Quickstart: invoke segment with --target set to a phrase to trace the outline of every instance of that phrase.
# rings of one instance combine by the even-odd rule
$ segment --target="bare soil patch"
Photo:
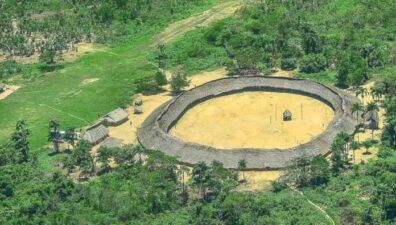
[[[68,51],[63,53],[61,58],[65,61],[67,62],[71,62],[75,60],[81,56],[88,53],[99,51],[103,51],[104,47],[100,45],[91,43],[82,42],[82,43],[75,44],[76,50],[72,51]],[[29,56],[14,56],[10,58],[10,59],[14,60],[19,63],[29,64],[38,63],[39,61],[39,53],[34,53],[33,55]],[[3,55],[2,55],[0,51],[0,63],[8,59]]]
[[[242,180],[244,176],[245,180],[246,178],[246,184],[240,184],[237,189],[239,191],[267,191],[271,190],[272,186],[271,184],[272,182],[277,180],[282,175],[282,171],[277,170],[274,170],[270,171],[251,171],[239,172],[239,176]]]
[[[98,78],[92,78],[90,79],[86,79],[81,82],[81,85],[84,86],[89,85],[98,81],[100,79]]]
[[[327,105],[315,99],[300,95],[286,93],[264,92],[245,92],[212,99],[204,102],[189,110],[171,130],[171,134],[185,141],[211,146],[216,148],[225,149],[242,148],[287,149],[310,141],[325,130],[334,116],[334,111]],[[288,109],[293,113],[293,119],[290,121],[283,121],[283,112]]]
[[[241,1],[233,0],[234,1],[229,1],[219,4],[208,10],[201,13],[173,23],[167,27],[164,31],[155,37],[153,45],[154,46],[160,43],[168,43],[173,41],[179,38],[188,32],[195,29],[200,27],[204,27],[212,23],[233,15],[236,11],[242,7]]]
[[[136,116],[133,112],[134,110],[133,105],[127,109],[129,116],[129,121],[119,126],[115,127],[109,127],[110,135],[111,136],[122,140],[124,144],[136,144],[138,143],[136,135],[137,129],[152,112],[158,107],[172,98],[169,85],[164,87],[167,91],[158,94],[152,95],[136,95],[135,98],[141,98],[143,101],[143,105],[141,106],[143,113]],[[195,75],[190,78],[190,86],[186,89],[190,89],[210,81],[221,78],[226,76],[227,72],[225,68],[221,68],[213,71],[208,71]]]
[[[356,133],[355,137],[354,137],[356,141],[360,142],[364,142],[366,140],[372,140],[374,137],[374,140],[380,140],[381,138],[382,131],[384,127],[385,112],[384,108],[380,107],[378,112],[379,118],[379,128],[378,130],[374,130],[373,135],[371,130],[367,129],[364,130],[357,133]],[[353,152],[350,152],[350,158],[356,157],[355,158],[354,163],[359,164],[363,162],[366,162],[370,160],[377,159],[378,149],[375,145],[369,149],[370,154],[365,154],[366,150],[363,146]],[[359,96],[359,98],[362,102],[364,104],[374,101],[373,97],[369,94],[363,97]],[[370,82],[366,84],[361,86],[361,87],[365,88],[369,91],[374,86],[374,82]],[[353,91],[349,90],[348,92],[352,95],[354,95]]]
[[[99,51],[103,51],[104,49],[104,47],[100,45],[91,43],[82,42],[75,45],[76,49],[76,51],[71,51],[65,52],[62,56],[63,60],[67,62],[71,62],[75,60],[79,57],[85,54],[86,54]]]
[[[18,90],[20,87],[21,86],[13,85],[6,85],[6,90],[4,92],[0,93],[0,100],[2,100],[6,98],[14,92]]]

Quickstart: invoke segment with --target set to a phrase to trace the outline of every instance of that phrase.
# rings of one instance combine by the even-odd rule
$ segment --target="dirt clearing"
[[[171,130],[171,134],[186,141],[211,146],[217,148],[231,149],[236,148],[274,148],[287,149],[308,142],[318,135],[323,132],[334,117],[334,111],[327,105],[315,99],[300,95],[284,93],[266,92],[246,92],[217,98],[206,101],[189,110]],[[293,115],[292,121],[283,121],[283,111],[290,110]]]
[[[196,15],[187,18],[176,22],[167,27],[164,31],[155,37],[154,40],[153,46],[162,43],[169,43],[183,36],[184,34],[197,28],[204,27],[212,23],[233,15],[236,11],[242,7],[242,1],[235,0],[233,1],[229,1],[219,4],[208,10]]]
[[[0,94],[0,100],[2,100],[6,98],[14,92],[18,90],[20,87],[21,86],[11,85],[6,85],[5,91],[1,93]]]
[[[134,108],[132,106],[127,109],[129,116],[129,121],[119,126],[115,127],[109,127],[110,135],[111,136],[122,140],[124,144],[137,144],[136,132],[138,127],[142,124],[145,119],[158,107],[164,103],[168,101],[173,97],[170,92],[170,87],[168,85],[164,87],[167,91],[154,95],[136,95],[135,98],[140,98],[144,101],[142,107],[143,113],[138,115],[133,114]],[[186,89],[190,89],[210,81],[221,78],[226,76],[227,72],[225,68],[221,68],[213,71],[208,71],[195,75],[190,78],[190,86]]]

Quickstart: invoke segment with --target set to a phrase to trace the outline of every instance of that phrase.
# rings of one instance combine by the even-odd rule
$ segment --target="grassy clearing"
[[[312,80],[322,83],[327,84],[331,84],[333,85],[338,82],[337,81],[336,75],[336,71],[324,71],[326,72],[318,73],[314,73],[310,74],[304,73],[299,73],[294,76],[294,77],[299,78],[309,79]]]
[[[32,132],[30,140],[32,151],[38,153],[39,164],[46,169],[50,169],[52,161],[61,156],[55,156],[49,159],[47,151],[40,149],[47,143],[48,121],[54,119],[60,121],[62,127],[83,127],[90,124],[100,116],[126,102],[133,93],[132,86],[135,79],[153,75],[157,69],[146,59],[153,47],[150,47],[154,35],[161,28],[155,27],[150,27],[138,37],[107,50],[88,54],[73,62],[65,63],[63,69],[45,75],[27,83],[18,91],[5,100],[0,101],[0,144],[8,140],[17,120],[26,119]],[[184,17],[191,13],[204,10],[212,6],[217,1],[213,0],[204,5],[185,13]],[[88,78],[97,80],[87,85],[83,85]]]
[[[107,112],[122,104],[128,94],[131,94],[131,86],[134,80],[139,77],[150,76],[154,73],[155,69],[152,65],[147,62],[145,53],[150,49],[144,46],[149,41],[144,37],[129,46],[125,46],[113,49],[107,52],[100,52],[88,55],[73,63],[66,65],[64,69],[50,74],[40,79],[38,79],[25,86],[5,100],[0,102],[0,140],[3,142],[8,139],[16,120],[27,119],[29,127],[32,131],[31,144],[34,152],[46,143],[48,121],[52,119],[59,120],[64,127],[82,127],[88,125],[97,118]],[[82,85],[85,79],[100,79],[89,85]],[[40,151],[39,159],[43,159],[47,157],[47,152]],[[48,166],[47,160],[43,160],[44,165]]]

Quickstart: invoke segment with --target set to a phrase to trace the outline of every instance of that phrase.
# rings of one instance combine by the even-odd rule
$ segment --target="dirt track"
[[[161,33],[154,38],[153,46],[162,43],[169,43],[181,37],[186,33],[200,27],[204,27],[212,23],[233,15],[236,11],[242,7],[241,1],[237,0],[231,0],[233,1],[228,1],[217,5],[210,9],[204,12],[187,18],[174,23],[169,26]]]

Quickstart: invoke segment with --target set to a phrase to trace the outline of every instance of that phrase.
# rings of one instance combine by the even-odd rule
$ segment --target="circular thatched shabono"
[[[328,153],[332,142],[334,138],[339,132],[344,131],[348,133],[353,133],[357,124],[355,116],[351,112],[351,107],[356,99],[340,90],[336,88],[323,85],[319,83],[303,79],[256,76],[241,76],[224,78],[212,81],[185,92],[168,102],[157,108],[144,122],[138,130],[138,140],[145,148],[159,150],[169,155],[176,157],[180,162],[191,165],[200,161],[204,161],[210,163],[214,160],[220,161],[228,168],[237,168],[238,161],[242,159],[246,160],[248,169],[274,169],[286,167],[292,159],[302,155],[307,155],[309,156]],[[196,105],[206,100],[222,96],[243,92],[254,91],[276,92],[298,94],[314,98],[321,101],[331,107],[335,113],[334,117],[325,131],[316,137],[310,142],[288,149],[233,149],[231,150],[219,149],[208,146],[186,142],[169,134],[170,130],[187,111]]]

